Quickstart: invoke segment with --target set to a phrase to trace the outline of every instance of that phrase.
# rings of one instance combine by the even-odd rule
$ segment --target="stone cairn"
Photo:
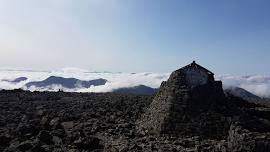
[[[226,104],[225,96],[223,92],[221,81],[215,81],[212,73],[194,62],[193,63],[185,67],[175,71],[171,74],[169,79],[161,84],[160,91],[158,92],[150,106],[140,120],[137,122],[139,130],[152,134],[159,135],[164,135],[179,136],[192,135],[215,136],[221,135],[225,133],[221,128],[225,128],[229,127],[224,117],[223,121],[216,112],[224,112]],[[207,75],[205,83],[201,84],[200,76],[204,76],[205,72]],[[189,82],[189,77],[193,77],[195,82]],[[198,84],[196,84],[196,79],[198,79]]]
[[[183,137],[201,137],[201,139],[213,139],[217,141],[223,141],[226,151],[230,151],[235,152],[242,151],[253,152],[251,151],[262,152],[266,152],[270,151],[270,118],[265,114],[263,106],[260,110],[252,109],[255,105],[248,102],[240,98],[228,97],[224,94],[221,81],[215,81],[213,73],[193,62],[193,63],[173,72],[167,81],[162,83],[159,91],[146,111],[136,123],[138,133],[142,135],[152,136],[180,138]],[[264,118],[257,118],[260,116],[264,116]]]

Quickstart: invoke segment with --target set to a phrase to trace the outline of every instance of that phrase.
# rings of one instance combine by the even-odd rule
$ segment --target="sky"
[[[163,0],[37,0],[0,0],[0,67],[45,70],[53,70],[68,67],[75,67],[95,71],[128,72],[171,72],[195,60],[217,74],[250,75],[258,74],[263,75],[270,75],[270,59],[270,0],[264,0]]]

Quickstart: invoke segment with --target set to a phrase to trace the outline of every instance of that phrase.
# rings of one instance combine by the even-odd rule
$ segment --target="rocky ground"
[[[123,137],[134,138],[135,121],[139,116],[143,109],[148,106],[152,98],[151,96],[121,95],[108,93],[104,94],[79,93],[49,92],[27,92],[18,90],[16,91],[0,91],[0,151],[25,151],[29,150],[38,152],[45,151],[103,151],[111,140],[118,139]],[[136,144],[132,147],[136,148]]]
[[[10,152],[15,151],[49,152],[50,151],[58,152],[103,151],[115,152],[118,151],[124,152],[133,151],[181,151],[185,152],[200,151],[231,151],[228,147],[232,147],[237,144],[242,146],[240,151],[256,151],[266,151],[270,146],[268,142],[270,127],[269,129],[270,111],[267,106],[261,106],[253,104],[249,104],[240,99],[232,97],[235,105],[250,117],[252,115],[254,119],[239,121],[240,124],[231,124],[225,135],[218,139],[205,138],[197,136],[176,137],[168,136],[158,137],[147,133],[136,131],[136,122],[149,106],[154,96],[133,95],[109,93],[76,93],[54,92],[32,92],[17,90],[13,91],[0,91],[0,151]],[[251,142],[256,142],[255,147],[250,147],[255,145]]]

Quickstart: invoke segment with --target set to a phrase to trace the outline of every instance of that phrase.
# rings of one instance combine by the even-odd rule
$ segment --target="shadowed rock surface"
[[[206,137],[224,135],[222,131],[218,132],[219,129],[226,128],[227,124],[220,122],[224,127],[211,128],[211,125],[205,124],[205,120],[201,118],[209,119],[217,117],[216,113],[228,114],[236,109],[231,109],[225,98],[222,88],[222,83],[219,81],[214,81],[213,74],[197,65],[196,63],[193,63],[172,73],[168,81],[162,83],[160,90],[154,99],[146,113],[140,121],[138,121],[139,125],[148,132],[159,135],[169,134],[175,136],[191,135],[208,136]],[[212,131],[212,134],[208,133]]]
[[[98,79],[87,81],[83,81],[78,79],[72,78],[66,78],[60,77],[52,76],[42,81],[32,82],[27,83],[26,86],[27,87],[32,87],[30,86],[39,87],[46,87],[54,85],[60,85],[65,88],[69,88],[69,89],[81,87],[86,88],[88,88],[93,85],[93,86],[97,86],[104,85],[106,84],[107,80],[103,79]]]

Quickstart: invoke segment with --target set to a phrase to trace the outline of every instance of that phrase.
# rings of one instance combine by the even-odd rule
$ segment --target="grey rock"
[[[103,149],[103,147],[100,142],[100,141],[101,140],[96,137],[87,137],[85,138],[79,138],[78,140],[74,141],[74,144],[77,148],[82,149],[92,150],[99,149]]]
[[[21,151],[25,151],[30,150],[33,146],[32,141],[28,141],[30,140],[26,141],[25,141],[19,144],[18,149]]]
[[[52,139],[53,140],[52,134],[51,136],[50,132],[43,130],[44,131],[40,131],[40,133],[38,135],[38,139],[43,142],[49,145],[49,144],[53,143]]]

